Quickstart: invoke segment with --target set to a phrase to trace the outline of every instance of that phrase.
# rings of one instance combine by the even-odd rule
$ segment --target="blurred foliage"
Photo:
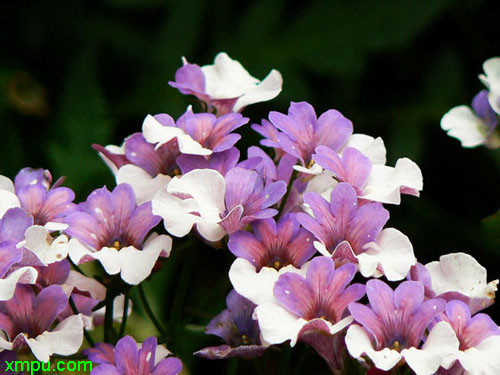
[[[3,146],[0,173],[12,177],[24,166],[49,168],[55,177],[68,176],[66,184],[75,190],[80,201],[96,187],[114,185],[110,172],[90,147],[92,143],[120,144],[125,136],[140,130],[143,118],[149,113],[166,112],[177,118],[193,100],[167,85],[184,57],[201,65],[210,63],[217,52],[224,51],[239,61],[255,76],[262,79],[273,67],[281,71],[285,80],[282,94],[271,102],[254,105],[243,112],[257,123],[271,110],[286,112],[290,101],[310,101],[320,113],[334,107],[354,121],[356,131],[385,138],[390,165],[399,157],[411,157],[422,167],[425,183],[421,199],[406,197],[400,206],[390,208],[392,225],[409,236],[420,260],[425,263],[451,251],[467,251],[488,267],[491,279],[499,277],[500,249],[490,232],[499,232],[498,221],[479,222],[500,208],[500,152],[461,148],[459,142],[446,136],[439,126],[440,117],[453,106],[470,103],[473,95],[483,87],[477,79],[483,60],[499,54],[496,35],[500,9],[495,1],[480,0],[423,2],[416,0],[338,1],[318,0],[290,2],[285,0],[244,2],[196,0],[177,1],[147,0],[43,0],[1,2],[0,116]],[[164,271],[153,276],[145,289],[160,302],[154,309],[164,320],[172,350],[183,359],[188,373],[222,373],[227,366],[228,373],[255,373],[259,368],[269,368],[280,354],[273,350],[251,366],[236,361],[216,363],[194,358],[191,352],[219,342],[216,338],[203,335],[201,328],[224,307],[224,297],[230,288],[226,273],[232,257],[222,251],[205,248],[174,251],[170,259],[164,262]],[[325,367],[315,353],[300,346],[292,351],[292,373],[324,373]],[[242,130],[241,150],[258,142],[259,137],[248,128]],[[488,311],[500,322],[500,314],[494,308]],[[180,277],[188,280],[180,286]]]

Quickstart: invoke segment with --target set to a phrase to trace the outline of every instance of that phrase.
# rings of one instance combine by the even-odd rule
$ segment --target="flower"
[[[13,297],[17,283],[34,284],[37,277],[37,272],[35,268],[21,263],[23,258],[23,247],[17,245],[22,241],[25,231],[33,224],[33,218],[20,208],[10,208],[0,220],[0,301],[8,300]]]
[[[452,253],[441,256],[439,261],[434,261],[427,264],[423,267],[422,265],[417,265],[410,274],[411,279],[423,282],[426,287],[426,293],[432,298],[437,296],[446,300],[458,299],[466,303],[473,314],[493,304],[499,280],[495,280],[488,283],[486,269],[477,262],[471,255],[464,253]]]
[[[0,348],[7,350],[12,350],[27,346],[39,361],[47,362],[52,354],[69,355],[76,353],[82,344],[84,323],[81,315],[72,315],[61,321],[55,328],[51,328],[56,319],[68,304],[68,297],[60,285],[53,285],[45,288],[36,295],[31,287],[18,284],[13,298],[7,301],[0,301],[0,328],[7,336],[0,336]]]
[[[297,213],[297,220],[318,239],[314,244],[320,253],[326,256],[331,256],[339,264],[347,262],[358,264],[361,274],[366,277],[385,275],[390,281],[399,280],[405,277],[409,271],[411,266],[416,263],[411,243],[405,235],[393,228],[382,229],[389,218],[389,212],[378,202],[359,203],[354,187],[347,183],[339,183],[331,192],[330,203],[318,194],[311,192],[304,194],[304,202],[312,211],[312,215]]]
[[[235,357],[241,357],[249,359],[260,355],[265,351],[266,347],[262,345],[260,338],[260,332],[257,321],[252,318],[255,307],[253,303],[232,290],[228,295],[226,299],[227,309],[223,311],[210,321],[205,330],[206,333],[218,336],[224,340],[226,344],[218,346],[208,347],[196,352],[195,355],[205,358],[212,359],[223,359]]]
[[[367,282],[366,291],[370,305],[366,306],[355,302],[349,304],[348,308],[355,321],[361,325],[354,324],[349,327],[346,336],[346,346],[351,356],[358,359],[366,354],[378,369],[387,371],[394,367],[403,359],[417,375],[429,375],[434,374],[450,355],[456,352],[458,345],[457,340],[451,327],[445,322],[438,323],[434,326],[425,340],[425,344],[421,346],[425,331],[441,311],[445,310],[446,302],[441,299],[432,299],[424,301],[424,288],[421,283],[413,281],[406,281],[400,284],[394,291],[382,281],[374,279]]]
[[[272,289],[276,280],[285,272],[294,272],[310,259],[315,252],[312,242],[313,237],[309,232],[302,228],[296,219],[296,214],[291,213],[282,217],[277,223],[272,218],[257,220],[251,223],[253,234],[245,231],[239,231],[230,235],[228,243],[229,250],[238,257],[233,263],[229,271],[229,278],[236,291],[256,304],[260,304],[273,299]]]
[[[224,177],[219,172],[209,169],[197,169],[189,172],[180,177],[173,178],[165,189],[158,192],[152,202],[153,213],[162,217],[166,230],[173,235],[180,237],[185,236],[195,224],[198,231],[203,237],[210,241],[219,241],[226,233],[230,234],[249,224],[253,220],[273,217],[278,211],[269,207],[279,201],[286,192],[286,184],[282,181],[271,183],[264,186],[262,178],[257,172],[236,167],[228,171]]]
[[[115,347],[106,343],[99,343],[93,348],[84,350],[83,354],[88,356],[89,360],[100,365],[92,369],[91,375],[127,375],[131,374],[152,375],[176,375],[180,373],[182,369],[182,362],[176,357],[167,357],[170,353],[164,346],[158,345],[156,337],[148,337],[140,347],[133,338],[129,336],[125,336],[118,341]]]
[[[334,150],[340,150],[342,146],[346,143],[353,130],[352,122],[346,118],[338,111],[331,109],[324,113],[318,118],[313,107],[308,102],[291,102],[287,115],[273,111],[269,113],[269,121],[281,132],[275,133],[270,133],[267,129],[269,126],[265,122],[263,126],[255,125],[252,126],[253,129],[265,136],[274,135],[271,139],[261,144],[275,146],[277,145],[287,153],[296,157],[299,159],[303,167],[309,167],[312,160],[311,157],[316,147],[322,145],[327,146]]]
[[[448,303],[445,311],[439,318],[450,324],[457,336],[460,345],[456,355],[450,358],[451,364],[455,363],[452,374],[489,375],[493,375],[497,374],[500,367],[500,328],[488,315],[481,313],[475,315],[471,317],[471,313],[468,307],[464,302],[457,300],[453,300]],[[449,372],[444,371],[439,374],[449,374]],[[449,368],[450,364],[444,367]]]
[[[488,95],[488,100],[492,109],[498,114],[500,114],[500,58],[498,57],[487,59],[483,64],[483,69],[485,74],[479,75],[479,78],[483,83],[489,90]]]
[[[159,256],[169,256],[172,240],[169,236],[152,234],[145,240],[147,233],[160,222],[160,218],[152,214],[150,201],[137,207],[132,189],[128,184],[120,184],[110,193],[105,187],[96,190],[89,195],[86,202],[81,203],[78,210],[67,217],[69,227],[65,232],[72,237],[69,244],[69,254],[72,261],[78,264],[97,259],[102,265],[107,273],[111,275],[120,273],[121,278],[129,284],[136,285],[149,276]]]
[[[336,268],[331,258],[319,256],[313,259],[308,266],[305,277],[296,273],[285,273],[280,275],[273,288],[274,299],[257,306],[255,311],[264,340],[271,344],[278,344],[290,339],[290,345],[294,346],[300,338],[299,334],[306,324],[312,321],[320,320],[328,327],[327,334],[333,335],[339,332],[352,322],[352,318],[348,317],[346,313],[348,304],[362,298],[365,293],[365,287],[361,284],[348,285],[352,280],[356,272],[356,267],[350,263]]]
[[[183,57],[183,66],[177,70],[174,82],[168,82],[171,86],[177,88],[182,93],[188,95],[194,95],[207,104],[209,108],[215,107],[218,116],[232,112],[240,112],[248,105],[273,99],[281,92],[282,78],[278,71],[273,69],[262,82],[250,75],[237,60],[232,60],[226,53],[222,52],[215,57],[214,64],[201,67],[195,64],[191,64]]]
[[[402,158],[397,160],[395,167],[386,166],[382,164],[374,163],[371,158],[355,147],[347,147],[343,149],[341,154],[326,146],[318,146],[312,158],[319,166],[330,172],[333,179],[322,190],[333,187],[338,182],[348,182],[355,188],[359,197],[365,199],[383,203],[400,204],[401,194],[407,194],[419,196],[419,192],[423,187],[422,174],[417,164],[407,158]],[[381,157],[376,155],[375,160]],[[380,147],[375,147],[376,151]]]
[[[444,115],[441,120],[441,128],[447,132],[449,136],[456,138],[460,141],[463,147],[476,147],[480,145],[484,145],[490,148],[496,148],[500,147],[500,137],[496,129],[498,122],[497,115],[491,106],[491,102],[488,101],[488,90],[481,90],[474,98],[472,102],[472,108],[464,105],[458,106],[453,108]]]

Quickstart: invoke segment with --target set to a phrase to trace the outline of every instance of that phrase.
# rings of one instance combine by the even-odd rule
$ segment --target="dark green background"
[[[283,92],[274,101],[250,106],[243,113],[257,123],[271,110],[286,112],[290,101],[306,100],[313,104],[319,114],[330,108],[338,109],[355,123],[355,131],[385,138],[390,166],[400,157],[408,156],[420,165],[424,176],[424,189],[420,198],[406,197],[400,206],[390,206],[391,218],[389,223],[409,236],[420,261],[426,263],[447,252],[466,251],[487,267],[490,279],[500,278],[500,225],[491,222],[487,231],[480,223],[481,219],[494,213],[500,206],[500,152],[483,149],[463,149],[457,140],[448,137],[439,127],[440,117],[453,106],[469,103],[482,86],[477,78],[484,60],[500,54],[497,32],[500,9],[496,1],[410,1],[320,1],[294,2],[266,0],[247,2],[195,0],[177,1],[144,0],[70,1],[45,0],[41,1],[3,1],[0,6],[1,40],[0,85],[1,173],[13,178],[19,169],[26,166],[49,168],[55,177],[67,175],[66,184],[75,189],[81,201],[92,190],[105,184],[113,186],[112,175],[90,147],[91,143],[120,144],[125,136],[140,130],[143,118],[148,114],[166,112],[177,118],[194,99],[181,95],[167,84],[181,64],[181,56],[201,65],[211,63],[217,52],[224,51],[239,61],[256,77],[263,78],[272,67],[278,69],[284,77]],[[205,324],[223,305],[223,297],[229,288],[224,276],[232,257],[205,247],[172,255],[161,275],[155,276],[157,293],[165,303],[160,309],[175,327],[175,350],[195,373],[218,371],[226,365],[191,359],[189,353],[205,344],[218,344],[217,339],[186,331],[176,315],[183,316],[195,310],[191,323]],[[172,313],[181,267],[191,258],[194,264],[183,304],[188,307]],[[259,138],[247,127],[242,132],[241,150],[257,142]],[[199,300],[222,279],[221,290],[207,304]],[[320,362],[309,350],[305,363]],[[488,310],[500,324],[500,309]]]

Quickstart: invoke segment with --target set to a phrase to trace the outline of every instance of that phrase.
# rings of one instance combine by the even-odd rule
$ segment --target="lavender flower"
[[[159,223],[160,218],[152,214],[150,202],[137,206],[132,188],[126,184],[120,184],[111,193],[105,188],[98,189],[91,193],[85,202],[79,205],[80,210],[68,216],[67,220],[69,227],[66,231],[71,237],[69,254],[72,260],[78,264],[96,259],[100,261],[106,272],[111,275],[119,273],[124,282],[135,285],[139,283],[149,276],[155,263],[160,255],[168,257],[171,247],[172,239],[165,235],[152,235],[145,241],[146,236],[151,229]]]
[[[168,82],[171,86],[177,88],[183,94],[194,95],[207,104],[209,111],[214,107],[218,115],[242,111],[247,105],[272,99],[280,93],[282,84],[281,74],[273,69],[262,82],[251,76],[238,61],[231,59],[226,53],[222,52],[215,57],[214,64],[201,67],[195,64],[190,64],[183,57],[183,66],[175,73],[175,82]]]
[[[258,305],[255,311],[264,340],[271,344],[275,344],[290,340],[293,347],[300,338],[299,333],[309,321],[320,320],[328,327],[327,334],[333,335],[339,332],[352,322],[352,318],[347,316],[347,307],[349,303],[359,300],[365,293],[365,287],[361,284],[348,285],[352,280],[356,272],[356,267],[349,263],[336,269],[333,260],[327,257],[315,257],[306,268],[306,277],[296,273],[283,273],[276,282],[273,289],[275,300]]]
[[[36,295],[31,287],[24,285],[18,285],[12,299],[0,302],[0,329],[5,332],[5,336],[0,336],[0,348],[7,350],[18,350],[27,346],[38,360],[44,362],[48,361],[52,354],[69,355],[77,352],[83,342],[83,320],[81,315],[71,315],[58,324],[55,328],[51,328],[57,317],[64,309],[68,302],[68,298],[60,285],[49,286]]]
[[[314,243],[318,250],[325,256],[332,256],[337,263],[343,263],[347,262],[359,264],[360,272],[366,277],[383,274],[391,280],[399,280],[405,277],[415,261],[411,244],[405,235],[393,228],[382,229],[389,218],[389,212],[383,208],[382,203],[372,202],[360,204],[355,190],[349,183],[339,183],[331,192],[330,203],[319,195],[313,192],[304,194],[304,201],[312,211],[312,216],[304,213],[297,214],[297,220],[320,241]]]
[[[205,332],[222,338],[226,344],[218,346],[208,347],[197,352],[194,354],[204,358],[213,359],[223,359],[235,357],[252,358],[260,355],[267,349],[262,344],[260,338],[260,332],[257,321],[252,318],[255,307],[253,303],[232,290],[228,295],[226,299],[227,309],[218,314],[207,326]]]
[[[33,219],[20,208],[10,208],[3,216],[0,221],[0,301],[9,300],[14,294],[17,283],[22,283],[31,284],[35,283],[37,277],[37,273],[36,269],[25,264],[21,264],[23,257],[23,247],[16,246],[23,240],[25,230],[32,225]]]
[[[263,143],[264,145],[279,146],[285,152],[298,158],[303,167],[309,167],[312,161],[311,157],[316,147],[323,145],[338,151],[347,141],[353,130],[352,122],[346,118],[339,112],[333,109],[323,113],[318,119],[313,107],[308,102],[291,102],[287,115],[276,112],[270,112],[269,117],[270,122],[282,132],[277,133],[270,131],[268,122],[261,126],[253,124],[252,128],[263,135],[268,137],[271,136],[270,141]]]
[[[456,349],[456,337],[448,324],[443,322],[435,325],[425,340],[425,344],[421,346],[425,331],[441,311],[445,309],[446,302],[441,299],[431,299],[424,302],[424,288],[422,284],[414,281],[406,281],[400,284],[394,291],[384,282],[377,280],[369,280],[366,285],[367,296],[370,303],[369,307],[358,303],[351,303],[348,307],[355,321],[361,324],[349,327],[346,337],[346,345],[351,356],[358,359],[365,355],[371,359],[377,368],[387,371],[404,359],[417,375],[433,375],[437,370]]]
[[[439,318],[451,325],[458,338],[459,346],[456,356],[451,357],[451,363],[455,365],[448,371],[440,371],[440,374],[449,374],[460,375],[464,374],[479,375],[493,375],[497,374],[500,367],[500,328],[488,315],[481,313],[471,317],[471,313],[467,305],[461,301],[455,300],[448,303],[445,311]],[[444,368],[448,369],[451,364],[447,364]]]
[[[157,341],[156,337],[148,337],[140,347],[133,338],[129,336],[125,336],[118,341],[115,347],[106,343],[97,344],[95,348],[87,349],[82,352],[94,363],[100,364],[92,370],[91,375],[129,375],[133,374],[150,375],[176,375],[180,373],[182,369],[182,363],[178,358],[172,357],[166,358],[169,353],[165,347],[157,345]]]

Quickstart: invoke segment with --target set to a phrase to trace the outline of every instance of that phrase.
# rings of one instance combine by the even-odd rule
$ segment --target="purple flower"
[[[387,371],[393,367],[404,358],[408,364],[418,375],[435,373],[449,355],[455,352],[456,339],[450,327],[445,323],[434,325],[422,348],[421,345],[425,331],[438,315],[445,309],[446,303],[441,299],[433,299],[424,301],[424,287],[420,282],[406,281],[400,284],[394,291],[385,283],[376,279],[367,281],[366,290],[370,305],[366,306],[358,303],[351,303],[348,307],[355,321],[362,325],[353,325],[348,329],[346,337],[346,344],[350,354],[356,358],[366,355],[371,359],[377,368]]]
[[[115,347],[106,343],[98,343],[95,348],[87,349],[82,352],[94,363],[100,364],[92,370],[91,375],[130,375],[134,374],[147,375],[176,375],[180,373],[182,369],[182,363],[178,358],[172,357],[166,358],[169,352],[162,346],[158,346],[156,337],[148,337],[140,347],[133,338],[129,336],[125,336],[118,341]]]
[[[449,323],[455,332],[459,342],[459,348],[456,356],[451,358],[450,362],[455,364],[452,368],[454,372],[441,371],[442,374],[478,374],[493,375],[497,373],[500,366],[500,327],[486,314],[480,313],[471,317],[471,313],[467,305],[463,301],[454,300],[447,303],[445,312],[440,315],[439,319]],[[449,368],[449,364],[444,368]]]
[[[130,284],[136,285],[149,276],[156,261],[161,254],[168,256],[171,246],[171,238],[165,235],[151,236],[145,241],[146,236],[151,229],[159,223],[160,218],[152,214],[150,201],[137,207],[132,189],[128,184],[120,184],[110,193],[105,187],[96,190],[89,195],[86,202],[80,204],[79,211],[75,212],[67,217],[69,227],[66,231],[71,237],[69,254],[73,261],[78,264],[96,259],[100,261],[107,273],[112,275],[120,273],[123,280]]]
[[[205,348],[195,353],[198,356],[210,359],[223,359],[235,357],[252,358],[261,355],[266,349],[262,344],[260,338],[260,332],[257,321],[251,317],[256,306],[245,298],[241,296],[233,290],[228,295],[226,299],[227,309],[218,314],[207,326],[205,332],[208,334],[216,335],[223,339],[226,345],[223,345]]]
[[[3,216],[0,220],[0,301],[7,300],[13,297],[17,283],[22,283],[33,284],[37,277],[37,270],[23,262],[23,247],[16,246],[23,240],[26,229],[30,227],[33,222],[33,218],[20,208],[10,208]]]
[[[269,120],[275,127],[281,131],[277,134],[269,130],[269,126],[266,122],[263,126],[253,125],[253,129],[265,136],[271,136],[269,141],[262,144],[276,146],[276,144],[287,153],[296,157],[300,160],[303,166],[308,166],[311,162],[312,155],[316,147],[323,145],[337,151],[346,143],[353,130],[352,122],[346,118],[339,112],[335,110],[329,110],[322,114],[318,119],[313,107],[308,102],[291,102],[287,115],[274,111],[269,114]]]
[[[423,283],[425,287],[425,294],[427,298],[439,297],[449,301],[456,299],[465,302],[468,306],[471,312],[475,313],[484,309],[493,304],[499,280],[495,280],[488,282],[486,269],[482,266],[471,256],[465,253],[452,253],[441,256],[439,261],[434,261],[424,265],[418,263],[413,267],[408,275],[409,279],[419,281]]]
[[[16,193],[24,210],[33,216],[35,225],[49,225],[49,229],[59,230],[65,228],[64,224],[64,217],[76,210],[76,206],[73,202],[75,195],[73,191],[66,187],[58,187],[64,179],[59,179],[51,188],[52,177],[49,171],[41,169],[24,168],[17,175],[14,182]]]
[[[306,324],[311,321],[320,320],[325,323],[328,328],[325,332],[331,336],[342,330],[353,321],[347,314],[347,307],[349,303],[359,300],[365,293],[365,287],[361,284],[348,285],[352,280],[356,272],[356,267],[351,264],[346,264],[336,269],[333,260],[327,257],[316,257],[310,263],[306,269],[305,277],[299,274],[290,272],[282,274],[274,286],[274,300],[258,305],[255,312],[258,320],[263,339],[270,344],[275,344],[290,340],[293,347],[300,338],[299,334]]]
[[[490,148],[498,148],[500,145],[500,138],[498,134],[495,130],[498,123],[497,113],[492,108],[488,98],[489,95],[488,90],[482,90],[473,98],[472,107],[461,105],[453,108],[444,115],[441,120],[441,128],[446,131],[448,135],[457,139],[461,142],[462,147],[476,147],[480,145],[484,145]]]
[[[229,237],[228,248],[236,257],[244,258],[254,265],[257,272],[263,267],[273,267],[277,270],[288,265],[292,265],[299,269],[306,261],[310,259],[315,252],[312,242],[312,238],[311,234],[300,226],[296,219],[296,214],[288,214],[283,217],[276,223],[272,218],[253,221],[252,226],[253,233],[242,231],[235,232]]]
[[[160,191],[152,201],[153,212],[161,216],[167,231],[175,236],[181,237],[187,234],[195,224],[199,233],[209,241],[218,241],[227,233],[231,234],[244,227],[252,221],[272,217],[278,211],[269,207],[278,202],[286,192],[286,183],[280,181],[264,185],[261,177],[257,172],[238,167],[229,170],[224,177],[219,172],[209,169],[199,169],[193,170],[178,178],[174,178],[168,185],[166,189]]]
[[[243,68],[239,62],[230,58],[225,52],[217,54],[213,65],[208,65],[201,67],[195,64],[190,64],[183,58],[183,66],[175,73],[175,82],[168,82],[171,86],[177,88],[184,95],[194,95],[207,104],[209,110],[215,108],[218,115],[222,115],[231,112],[239,112],[250,104],[270,100],[277,96],[281,90],[282,80],[280,73],[273,69],[266,78],[261,82],[253,77]]]
[[[19,349],[27,345],[35,357],[40,361],[47,362],[52,354],[70,355],[77,352],[83,342],[83,321],[81,315],[73,315],[60,322],[55,328],[51,328],[57,317],[64,309],[68,302],[68,298],[60,285],[49,286],[36,295],[31,287],[24,285],[18,285],[12,299],[0,302],[0,329],[5,332],[6,338],[0,337],[0,348],[7,350]]]
[[[331,192],[329,202],[316,193],[304,193],[304,201],[312,211],[312,216],[304,213],[297,213],[297,220],[321,242],[315,242],[316,248],[324,255],[333,257],[336,262],[340,264],[347,262],[359,264],[360,272],[367,277],[383,273],[391,280],[399,280],[404,278],[415,261],[411,244],[405,235],[393,228],[382,229],[389,218],[389,213],[379,202],[366,203],[358,200],[355,189],[349,183],[339,183]]]
[[[227,172],[236,166],[240,156],[239,150],[235,147],[231,147],[230,149],[220,152],[214,153],[208,157],[199,155],[194,155],[182,154],[177,158],[177,162],[183,174],[185,174],[195,169],[212,169],[218,171],[221,175],[225,176]]]

